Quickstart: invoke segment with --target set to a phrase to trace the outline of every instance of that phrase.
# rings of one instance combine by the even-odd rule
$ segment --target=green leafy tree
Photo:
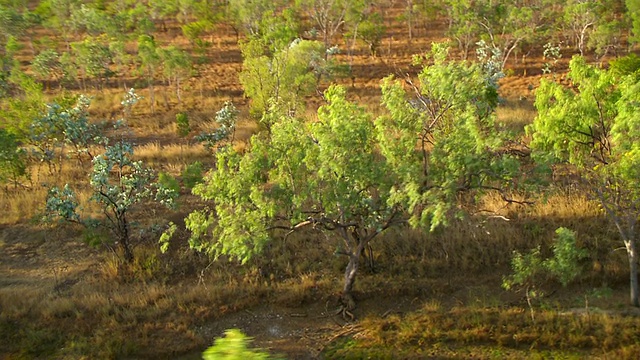
[[[640,213],[640,189],[638,183],[640,164],[640,122],[640,111],[638,107],[640,83],[634,74],[618,76],[614,72],[588,66],[583,57],[574,57],[571,61],[569,74],[572,84],[570,88],[550,80],[543,79],[537,92],[535,104],[539,114],[527,131],[532,135],[531,146],[534,158],[543,163],[563,163],[572,165],[582,180],[582,186],[599,202],[609,219],[615,224],[627,251],[630,269],[630,301],[635,306],[639,306],[638,287],[637,223]]]
[[[505,190],[513,187],[513,182],[518,173],[519,162],[504,146],[501,136],[495,130],[495,112],[498,102],[496,73],[480,63],[454,62],[447,61],[447,48],[440,44],[434,44],[432,53],[433,65],[425,66],[419,76],[420,84],[415,85],[408,79],[413,89],[413,95],[408,94],[401,83],[391,78],[384,79],[382,87],[382,102],[390,114],[379,119],[381,152],[393,165],[394,171],[402,181],[395,185],[395,192],[392,200],[407,209],[410,214],[410,222],[413,226],[434,229],[441,224],[446,224],[448,218],[461,215],[458,200],[462,193],[499,192],[506,201],[514,202]]]
[[[0,127],[0,184],[7,184],[12,181],[16,188],[21,178],[26,176],[26,158],[25,153],[21,148],[16,136],[8,132],[4,129]]]
[[[151,112],[155,114],[155,98],[154,85],[155,77],[162,60],[158,53],[158,49],[154,38],[148,35],[140,35],[138,38],[138,58],[140,62],[140,70],[146,78],[149,91],[149,96]]]
[[[271,230],[280,228],[292,232],[305,226],[326,232],[336,241],[336,253],[348,257],[343,290],[343,299],[346,310],[354,307],[352,292],[362,252],[369,243],[387,228],[402,221],[399,207],[387,206],[393,183],[386,161],[378,156],[374,127],[371,116],[358,106],[346,101],[344,88],[332,87],[325,94],[328,104],[318,111],[319,122],[305,123],[285,115],[274,124],[270,135],[257,135],[252,138],[250,150],[243,155],[228,147],[217,151],[217,168],[207,176],[204,184],[195,186],[194,193],[215,204],[215,212],[196,211],[185,220],[192,233],[191,244],[194,248],[205,250],[214,256],[227,255],[244,263],[260,253],[271,237]]]
[[[30,126],[30,134],[28,142],[32,147],[32,155],[37,161],[48,164],[51,174],[60,174],[62,168],[63,160],[70,156],[76,157],[82,168],[85,157],[93,158],[91,151],[92,146],[106,143],[107,139],[102,133],[101,127],[89,121],[88,110],[91,100],[85,96],[80,96],[74,105],[68,107],[55,103],[48,105],[46,110],[38,117],[33,120]]]
[[[345,19],[350,5],[356,1],[333,0],[298,0],[297,4],[301,9],[306,10],[308,15],[312,20],[321,36],[325,49],[329,49],[333,44],[331,43],[344,25]]]
[[[169,88],[174,86],[176,96],[180,105],[182,102],[182,82],[190,78],[192,74],[192,63],[189,55],[185,52],[173,46],[158,49],[158,55],[162,63],[162,73]]]
[[[114,75],[110,67],[113,62],[113,55],[110,50],[109,46],[99,39],[88,37],[81,41],[71,43],[71,47],[75,56],[75,63],[81,71],[82,75],[81,79],[84,89],[86,89],[86,79],[95,81],[100,89],[102,88],[108,79]]]
[[[81,2],[78,0],[45,0],[39,2],[39,3],[34,11],[42,20],[43,25],[48,28],[51,29],[62,36],[67,46],[67,51],[71,50],[70,43],[75,31],[74,32],[71,19],[75,10],[80,6]]]
[[[51,80],[56,81],[61,79],[63,74],[62,70],[62,66],[59,59],[59,55],[56,51],[51,49],[48,49],[41,52],[33,59],[32,64],[33,71],[41,78],[47,80]]]
[[[460,213],[460,194],[469,192],[502,191],[516,171],[516,162],[504,150],[493,129],[494,110],[497,103],[497,89],[480,64],[448,63],[443,46],[436,46],[435,64],[424,68],[416,99],[411,99],[399,82],[388,79],[383,83],[383,103],[388,113],[375,121],[372,115],[359,106],[347,101],[344,88],[332,86],[324,93],[328,104],[318,109],[318,121],[305,122],[289,114],[280,114],[269,131],[254,135],[248,150],[242,154],[229,147],[217,150],[216,167],[192,192],[215,205],[213,209],[193,212],[185,221],[192,234],[191,247],[207,252],[215,258],[224,255],[246,262],[260,253],[278,229],[291,233],[306,227],[324,232],[336,245],[336,253],[347,257],[342,294],[343,311],[355,307],[352,294],[363,250],[389,227],[408,222],[415,227],[435,228],[454,213]],[[421,147],[416,150],[416,138],[421,139]]]
[[[447,15],[448,23],[448,29],[447,34],[457,42],[459,48],[462,52],[462,58],[466,59],[473,44],[478,41],[481,31],[479,13],[474,7],[474,2],[470,1],[452,0],[443,0],[443,7]]]
[[[198,135],[195,139],[199,142],[203,142],[205,146],[210,150],[219,147],[228,141],[233,142],[235,133],[238,111],[231,101],[226,101],[223,106],[216,114],[215,120],[217,127],[215,131],[211,132],[204,132]]]
[[[226,19],[235,30],[236,34],[243,33],[251,35],[256,35],[260,34],[261,24],[265,15],[273,15],[276,10],[278,5],[278,1],[262,0],[229,0]]]
[[[6,131],[15,135],[20,142],[25,142],[28,138],[30,134],[30,128],[33,121],[40,116],[45,109],[45,104],[42,85],[18,69],[13,69],[10,76],[7,81],[11,96],[4,99],[1,103],[0,114],[5,122],[1,125]]]
[[[581,55],[583,55],[590,34],[594,29],[599,17],[597,9],[599,2],[590,0],[573,0],[568,2],[564,7],[564,21],[572,33],[573,41],[575,45],[578,49]]]
[[[572,281],[579,276],[582,271],[580,261],[588,255],[586,250],[578,248],[576,244],[576,233],[566,228],[561,227],[555,230],[556,236],[553,247],[553,257],[548,258],[543,260],[539,246],[525,254],[515,251],[514,252],[511,263],[513,274],[507,277],[504,277],[502,286],[507,290],[518,288],[524,289],[532,320],[536,321],[533,306],[533,299],[544,295],[539,287],[544,278],[550,276],[556,278],[565,287]]]
[[[242,46],[244,60],[243,69],[240,75],[240,81],[244,88],[246,96],[252,100],[251,107],[252,115],[260,119],[267,130],[273,122],[272,118],[266,115],[270,112],[287,113],[301,110],[305,96],[309,95],[316,89],[318,75],[324,70],[324,48],[321,42],[305,40],[295,40],[288,46],[281,48],[271,56],[267,53],[259,40],[252,40]]]

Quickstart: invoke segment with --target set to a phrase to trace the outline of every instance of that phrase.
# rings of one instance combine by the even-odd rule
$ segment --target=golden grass
[[[137,146],[134,151],[135,158],[143,161],[144,163],[157,169],[166,169],[175,168],[178,166],[191,163],[200,160],[207,159],[211,156],[205,147],[200,144],[177,144],[161,145],[157,142],[152,142],[143,145]]]
[[[524,309],[515,307],[490,307],[486,308],[452,307],[442,307],[427,303],[420,311],[403,316],[392,315],[386,318],[372,317],[361,320],[360,331],[351,337],[339,340],[327,348],[323,354],[326,358],[395,358],[452,357],[477,358],[556,358],[580,358],[605,355],[623,359],[634,359],[638,357],[640,318],[615,314],[563,315],[555,310],[539,311],[536,322],[532,322]]]

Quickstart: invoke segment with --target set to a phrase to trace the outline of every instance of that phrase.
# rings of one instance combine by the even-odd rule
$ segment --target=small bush
[[[189,190],[193,189],[196,184],[203,182],[203,174],[204,170],[201,162],[198,161],[188,165],[183,171],[181,175],[182,177],[183,185]]]

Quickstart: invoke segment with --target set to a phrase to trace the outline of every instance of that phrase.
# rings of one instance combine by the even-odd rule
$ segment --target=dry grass
[[[640,329],[640,317],[613,313],[590,313],[566,315],[554,309],[539,311],[535,322],[531,321],[524,309],[516,307],[441,307],[428,302],[420,311],[403,316],[391,316],[384,319],[375,317],[364,319],[360,325],[361,331],[352,336],[336,342],[325,351],[324,355],[329,358],[450,358],[562,358],[609,357],[619,359],[636,359],[640,353],[640,339],[637,334]]]

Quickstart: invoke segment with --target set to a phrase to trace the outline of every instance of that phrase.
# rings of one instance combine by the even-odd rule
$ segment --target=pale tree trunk
[[[624,218],[619,214],[625,212],[616,204],[611,204],[606,201],[606,197],[601,189],[597,189],[596,193],[601,203],[607,214],[613,221],[625,245],[627,252],[630,269],[630,302],[632,306],[640,308],[638,276],[638,260],[636,244],[636,239],[637,211],[631,210],[631,213],[627,212]],[[612,206],[617,207],[619,212],[616,212]],[[633,209],[638,208],[634,205]]]
[[[627,249],[628,257],[630,268],[630,301],[631,305],[636,307],[640,307],[639,297],[638,278],[638,262],[636,245],[635,238],[630,239],[625,241],[625,245]]]

